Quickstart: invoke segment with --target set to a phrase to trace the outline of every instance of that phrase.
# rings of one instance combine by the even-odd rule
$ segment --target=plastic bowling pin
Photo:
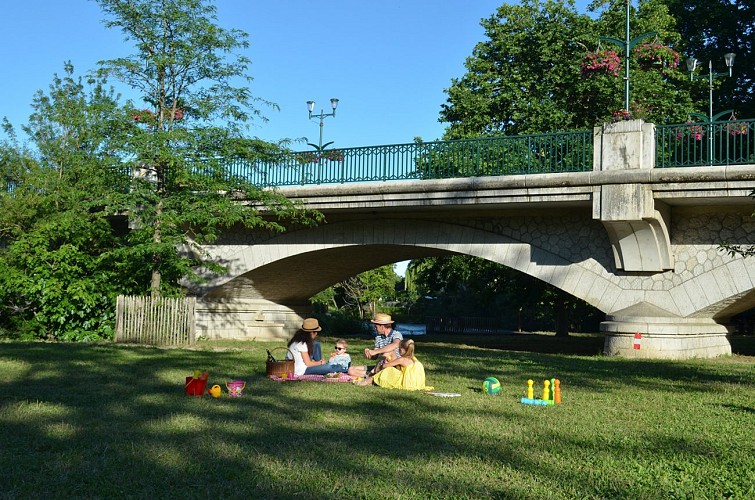
[[[530,378],[527,382],[528,386],[527,391],[527,399],[534,399],[534,391],[533,387],[534,381]]]
[[[554,383],[554,403],[560,405],[561,401],[560,380],[555,378]]]
[[[549,386],[550,388],[550,381],[548,380],[544,380],[543,387],[542,400],[546,402],[549,398],[550,394]]]

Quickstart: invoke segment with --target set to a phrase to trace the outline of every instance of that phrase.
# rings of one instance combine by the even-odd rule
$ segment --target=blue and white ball
[[[487,377],[483,382],[482,386],[482,390],[484,394],[491,395],[497,395],[501,390],[501,383],[497,378],[493,377]]]

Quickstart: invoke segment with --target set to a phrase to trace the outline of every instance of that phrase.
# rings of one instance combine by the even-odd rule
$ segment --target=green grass
[[[265,378],[265,349],[283,343],[201,342],[195,350],[95,344],[0,343],[0,498],[423,498],[752,498],[755,493],[755,361],[752,338],[739,338],[735,351],[747,353],[713,360],[657,361],[612,358],[596,355],[603,341],[591,335],[564,340],[545,335],[505,337],[417,337],[417,351],[436,390],[463,394],[457,399],[334,383],[276,383]],[[210,371],[210,383],[222,383],[226,374],[236,372],[248,381],[242,398],[185,397],[182,382],[196,368]],[[550,408],[520,405],[528,377],[541,387],[543,378],[560,378],[564,403]],[[503,382],[503,393],[494,397],[481,394],[481,381],[491,374]],[[366,339],[351,340],[352,356],[368,344]]]

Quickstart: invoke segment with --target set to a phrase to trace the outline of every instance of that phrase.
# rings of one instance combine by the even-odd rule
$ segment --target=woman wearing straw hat
[[[376,346],[372,349],[366,348],[363,352],[368,359],[379,359],[388,361],[397,359],[401,356],[399,351],[400,347],[400,343],[403,339],[403,335],[398,331],[393,329],[393,321],[390,315],[383,313],[377,313],[371,321],[375,325],[376,335],[374,341]],[[348,372],[352,377],[364,377],[373,371],[375,367],[359,366],[351,366]]]
[[[333,371],[324,359],[322,359],[322,352],[320,343],[313,341],[322,329],[319,324],[318,320],[314,318],[306,318],[300,328],[288,343],[288,348],[290,352],[286,356],[287,359],[293,359],[295,363],[294,368],[295,375],[314,374],[325,374]]]

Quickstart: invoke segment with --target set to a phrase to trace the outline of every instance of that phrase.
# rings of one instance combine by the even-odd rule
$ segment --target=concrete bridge
[[[288,187],[280,192],[326,214],[327,223],[315,228],[293,228],[281,234],[231,230],[207,251],[230,269],[227,275],[213,277],[198,293],[198,334],[212,338],[287,339],[310,311],[309,297],[323,289],[356,274],[389,263],[429,256],[462,254],[485,258],[533,276],[588,302],[607,315],[600,328],[605,334],[605,352],[610,355],[673,359],[730,354],[728,319],[755,306],[755,259],[729,255],[719,249],[720,243],[755,244],[755,219],[751,218],[755,206],[749,195],[755,186],[755,164],[656,169],[656,126],[637,120],[596,127],[593,134],[592,171],[579,172]]]

